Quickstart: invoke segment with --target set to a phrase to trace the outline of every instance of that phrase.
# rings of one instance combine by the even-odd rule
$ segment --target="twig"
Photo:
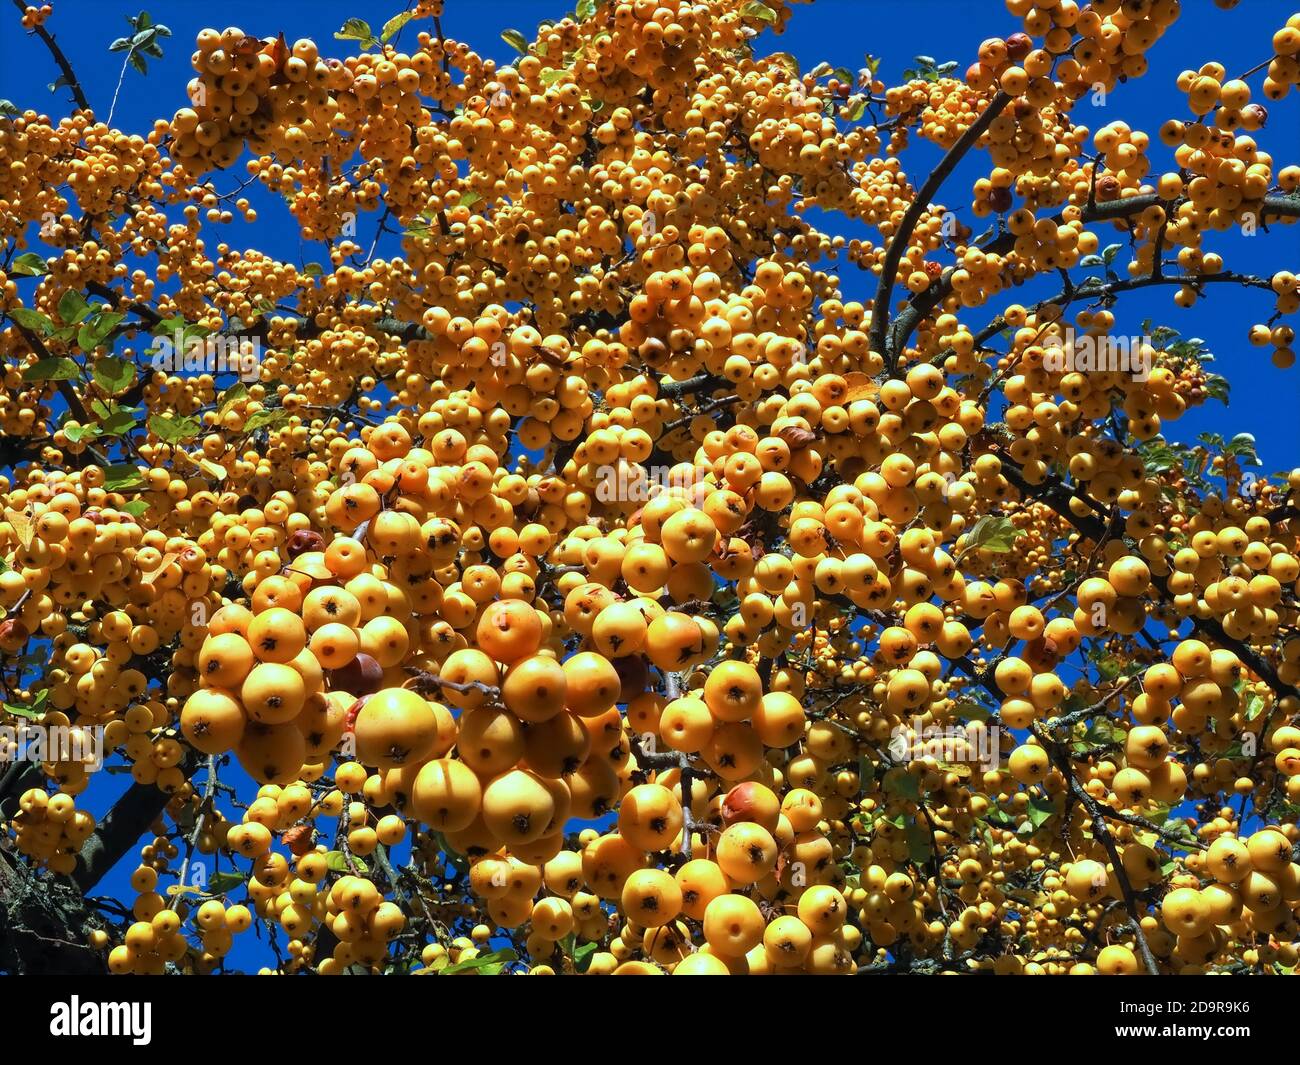
[[[969,150],[1013,99],[1009,94],[999,91],[980,115],[949,150],[927,179],[907,210],[887,249],[873,306],[869,349],[883,356],[891,374],[897,366],[898,352],[894,344],[887,345],[887,331],[889,324],[891,300],[899,265],[915,227],[946,179]]]
[[[36,25],[31,29],[45,44],[62,73],[66,85],[71,91],[74,101],[80,109],[88,112],[92,110],[70,63],[52,35],[43,25]],[[28,5],[22,0],[11,0],[19,12],[25,14]]]

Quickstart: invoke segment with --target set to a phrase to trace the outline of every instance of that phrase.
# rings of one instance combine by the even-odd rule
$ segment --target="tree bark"
[[[12,975],[102,975],[107,973],[106,954],[88,945],[90,933],[96,930],[110,931],[108,927],[71,883],[63,879],[36,873],[16,862],[9,853],[0,850],[0,972]]]

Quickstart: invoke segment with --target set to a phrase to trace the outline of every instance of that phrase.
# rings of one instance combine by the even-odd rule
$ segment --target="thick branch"
[[[908,208],[888,247],[874,300],[870,348],[885,357],[887,367],[892,372],[897,362],[898,350],[892,344],[885,348],[892,296],[899,265],[916,226],[943,184],[964,156],[1012,100],[1008,93],[998,92],[985,109],[949,150],[925,182]]]
[[[135,783],[123,794],[100,822],[97,830],[82,847],[73,879],[83,893],[88,893],[140,839],[163,810],[171,796],[152,784]],[[193,774],[201,761],[192,750],[181,763],[180,768],[187,778]]]
[[[0,971],[12,975],[105,975],[107,971],[105,954],[89,945],[90,932],[109,931],[108,925],[73,886],[59,879],[41,875],[15,861],[8,853],[0,849]]]
[[[922,321],[952,293],[952,274],[957,270],[955,266],[946,269],[937,281],[924,291],[913,296],[894,323],[891,347],[900,354],[911,335]],[[1162,202],[1156,193],[1148,193],[1112,201],[1085,205],[1082,210],[1082,222],[1117,221],[1135,216]],[[1272,193],[1264,198],[1261,210],[1261,221],[1270,217],[1300,219],[1300,198]],[[979,249],[989,255],[1004,255],[1014,248],[1016,237],[1007,231]],[[1051,217],[1058,225],[1064,221],[1064,215],[1059,213]],[[1189,278],[1188,284],[1203,279]]]

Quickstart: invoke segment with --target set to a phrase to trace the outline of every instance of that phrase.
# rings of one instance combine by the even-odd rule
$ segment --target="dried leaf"
[[[873,400],[880,391],[879,387],[869,375],[859,372],[851,372],[844,375],[847,388],[841,405],[846,406],[853,402],[860,400]]]
[[[34,538],[34,526],[27,514],[6,507],[4,514],[6,519],[12,526],[20,544],[25,550],[30,548]]]
[[[174,552],[167,552],[162,558],[158,566],[154,569],[146,573],[141,573],[141,582],[145,584],[152,584],[153,580],[165,570],[168,566],[176,561],[180,556]]]
[[[809,430],[795,425],[789,425],[782,428],[777,434],[789,447],[793,452],[809,446],[818,439],[816,434]]]
[[[281,32],[276,38],[267,40],[261,50],[262,54],[270,56],[274,63],[275,71],[281,71],[290,54],[291,54],[283,33]]]

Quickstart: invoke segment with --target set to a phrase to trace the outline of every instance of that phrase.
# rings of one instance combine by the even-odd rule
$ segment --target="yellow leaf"
[[[201,459],[198,464],[200,468],[206,475],[215,480],[222,481],[227,477],[228,471],[222,466],[207,459]]]
[[[141,575],[142,583],[151,584],[156,577],[179,558],[178,554],[174,552],[169,552],[163,556],[159,564],[155,569]]]
[[[34,538],[34,527],[30,519],[25,513],[6,508],[4,512],[5,517],[12,526],[21,546],[25,549],[30,548]]]
[[[842,405],[847,406],[853,402],[860,400],[873,400],[881,389],[869,375],[859,372],[849,372],[844,375],[847,389]]]

